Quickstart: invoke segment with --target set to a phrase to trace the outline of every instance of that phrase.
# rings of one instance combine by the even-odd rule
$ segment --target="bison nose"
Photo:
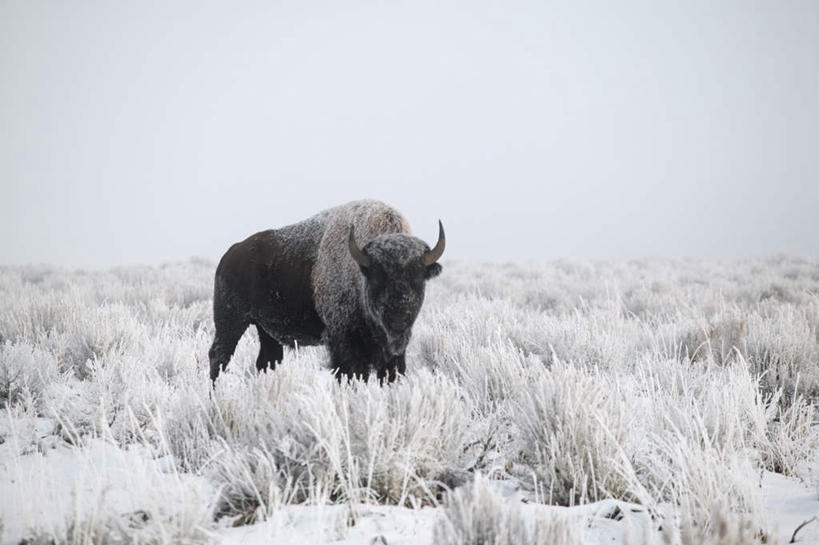
[[[402,331],[406,329],[406,322],[402,320],[389,320],[388,323],[389,328],[393,331]]]
[[[401,315],[397,316],[392,316],[387,319],[387,324],[389,328],[393,331],[398,332],[402,332],[408,329],[412,321],[410,316],[406,315]]]

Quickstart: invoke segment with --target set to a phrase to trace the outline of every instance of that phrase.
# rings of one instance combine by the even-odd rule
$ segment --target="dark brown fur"
[[[230,247],[218,265],[215,278],[214,305],[215,338],[210,351],[210,376],[213,381],[227,365],[241,336],[249,325],[256,325],[261,347],[255,366],[261,371],[275,365],[283,358],[283,346],[328,344],[333,368],[341,375],[366,377],[373,368],[379,377],[392,379],[405,369],[404,354],[414,320],[423,300],[424,282],[440,272],[440,265],[423,266],[422,259],[430,247],[410,234],[407,222],[399,212],[378,201],[356,201],[318,214],[302,222],[279,229],[262,231]],[[361,249],[373,259],[372,267],[361,268],[350,256],[347,244],[350,225],[355,225],[360,242],[368,241]]]

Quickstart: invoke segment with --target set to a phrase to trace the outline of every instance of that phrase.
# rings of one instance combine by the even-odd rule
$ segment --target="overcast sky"
[[[217,260],[230,244],[257,231],[299,221],[326,207],[365,197],[382,199],[404,211],[418,236],[434,243],[440,217],[448,234],[447,257],[476,261],[543,261],[566,257],[819,255],[819,2],[814,0],[642,2],[408,1],[121,2],[0,0],[0,264],[50,263],[80,268],[158,262],[200,256]]]

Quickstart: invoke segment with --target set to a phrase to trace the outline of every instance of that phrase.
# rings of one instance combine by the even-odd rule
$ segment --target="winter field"
[[[214,392],[209,385],[207,355],[213,332],[211,304],[214,264],[198,260],[176,264],[86,272],[37,267],[0,267],[0,538],[2,544],[225,544],[320,543],[371,544],[705,544],[788,543],[799,525],[819,514],[819,261],[775,258],[760,260],[660,260],[589,262],[563,261],[545,265],[478,265],[445,262],[442,276],[432,280],[409,347],[407,375],[388,387],[374,381],[339,384],[327,369],[324,348],[290,349],[276,371],[257,376],[254,365],[259,343],[249,328]],[[797,531],[796,543],[819,543],[819,521]]]

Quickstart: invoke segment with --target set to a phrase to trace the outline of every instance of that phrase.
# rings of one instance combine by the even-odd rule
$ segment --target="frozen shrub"
[[[696,329],[688,333],[681,342],[681,355],[685,358],[695,362],[710,358],[719,363],[724,363],[734,358],[737,352],[743,353],[744,346],[747,333],[747,326],[745,320],[726,318],[712,323],[705,327]]]
[[[747,357],[757,374],[762,375],[762,383],[768,393],[773,393],[780,389],[784,390],[782,401],[786,403],[794,396],[801,393],[815,401],[819,400],[819,318],[819,301],[814,298],[811,306],[798,309],[791,307],[778,307],[767,316],[752,316],[749,322],[749,334],[747,342]]]
[[[294,491],[288,486],[293,481],[287,481],[286,476],[276,467],[273,455],[266,450],[258,448],[235,450],[223,443],[209,471],[212,480],[220,484],[219,503],[217,507],[217,517],[233,517],[235,525],[251,524],[258,521],[267,520],[282,505],[289,503],[293,499],[288,495]]]
[[[656,529],[650,520],[643,520],[642,531],[627,530],[623,537],[623,545],[776,545],[780,542],[776,537],[760,528],[758,522],[746,516],[736,514],[715,506],[712,510],[710,526],[705,527],[683,513],[681,517],[665,517],[661,528]]]
[[[96,308],[90,307],[75,309],[63,331],[51,336],[49,340],[65,366],[71,369],[79,379],[88,379],[91,371],[88,362],[111,354],[120,355],[135,347],[143,333],[143,329],[134,317],[130,309],[125,304],[107,304]]]
[[[522,391],[513,409],[513,418],[519,427],[523,461],[534,469],[549,503],[568,505],[593,501],[611,496],[619,498],[626,493],[626,484],[617,473],[615,463],[622,448],[629,449],[630,431],[635,424],[628,393],[620,387],[617,380],[601,376],[598,371],[580,369],[558,362],[531,381]]]
[[[222,428],[213,418],[216,412],[215,405],[208,398],[191,388],[180,388],[155,421],[158,428],[157,433],[162,436],[167,447],[177,460],[182,471],[198,471],[219,451],[217,439]]]
[[[746,363],[741,360],[725,366],[704,362],[698,365],[680,366],[672,361],[640,367],[639,373],[646,402],[645,410],[650,416],[640,428],[641,440],[620,451],[616,464],[622,479],[628,483],[627,492],[656,514],[660,505],[666,503],[679,507],[680,511],[703,527],[711,525],[710,506],[718,504],[733,512],[760,521],[762,513],[761,493],[756,478],[758,474],[749,457],[760,444],[767,441],[768,426],[775,403],[763,397],[759,390],[758,380],[751,375]]]
[[[3,341],[27,341],[33,343],[43,342],[51,332],[63,330],[66,325],[70,307],[80,303],[70,300],[70,296],[49,292],[41,293],[29,287],[22,287],[12,292],[4,293],[0,300],[0,336]]]
[[[458,468],[469,432],[469,407],[457,386],[449,378],[424,370],[405,377],[394,384],[382,386],[376,381],[340,384],[329,374],[286,363],[265,376],[227,377],[211,400],[194,391],[183,393],[162,425],[163,434],[172,450],[187,468],[208,470],[204,465],[216,457],[227,455],[235,457],[229,464],[237,474],[254,477],[242,483],[243,490],[268,489],[260,481],[288,483],[293,491],[287,495],[295,501],[374,501],[399,504],[409,501],[433,501],[438,489],[437,480],[443,472]],[[231,487],[229,473],[222,469],[210,475],[218,485]],[[234,496],[256,499],[257,493],[250,494],[239,491]],[[262,463],[262,451],[268,460]]]
[[[326,464],[335,475],[337,497],[346,501],[376,501],[401,505],[406,501],[433,501],[437,491],[436,479],[445,471],[456,467],[462,455],[468,431],[468,409],[457,386],[445,377],[422,370],[388,386],[381,386],[375,379],[365,383],[358,381],[339,385],[333,380],[329,393],[312,392],[310,396],[299,396],[288,410],[287,426],[281,435],[283,440],[289,439],[294,430],[300,436],[313,439],[320,464]]]
[[[553,514],[548,517],[531,512],[524,512],[520,504],[506,502],[485,478],[477,473],[473,482],[448,493],[445,499],[442,515],[434,528],[434,545],[580,545],[580,540],[574,536],[567,521]]]
[[[466,344],[462,346],[449,345],[446,355],[442,357],[437,369],[457,381],[465,391],[466,397],[474,402],[474,407],[481,416],[491,416],[523,385],[529,374],[527,368],[532,365],[542,368],[542,363],[537,359],[528,357],[520,350],[507,341],[489,339],[486,346]]]
[[[789,303],[798,302],[799,296],[795,294],[782,283],[771,283],[769,286],[761,290],[759,294],[759,300],[763,301],[772,299],[777,302],[787,302]]]
[[[32,401],[37,407],[42,408],[42,399],[44,391],[50,384],[60,378],[57,362],[53,356],[49,353],[25,343],[14,344],[7,342],[0,345],[0,408],[14,404],[26,398]]]
[[[647,434],[640,450],[629,460],[621,456],[619,461],[621,478],[628,483],[628,491],[652,512],[657,515],[662,512],[661,506],[666,503],[676,507],[700,527],[707,529],[714,528],[716,523],[708,506],[721,505],[727,509],[761,525],[763,520],[762,493],[757,481],[758,475],[750,461],[741,457],[738,453],[710,444],[707,437],[691,438],[673,430],[664,430]]]
[[[433,483],[445,471],[458,468],[469,432],[468,427],[470,407],[458,386],[445,377],[424,371],[419,372],[386,389],[374,381],[361,385],[346,402],[341,398],[337,409],[342,415],[346,406],[351,408],[349,421],[350,443],[346,447],[356,460],[362,484],[375,492],[379,500],[401,504],[409,497],[425,498],[437,488]]]
[[[679,434],[704,445],[715,445],[730,451],[748,451],[766,432],[768,423],[772,417],[770,400],[760,392],[759,379],[752,374],[748,364],[741,360],[725,365],[720,365],[711,360],[690,365],[681,365],[675,361],[651,361],[642,363],[637,369],[639,377],[644,378],[640,387],[650,408],[649,413],[656,416],[647,426],[646,431],[659,430],[663,433]]]
[[[771,405],[772,413],[765,436],[760,438],[758,446],[764,467],[770,471],[795,476],[799,476],[802,463],[813,459],[817,445],[819,445],[819,428],[813,423],[816,411],[815,406],[810,404],[802,397],[797,397],[792,399],[789,405],[782,407],[774,401]]]
[[[333,379],[329,374],[318,373],[317,368],[301,360],[297,366],[287,360],[274,371],[260,376],[253,372],[241,369],[242,357],[248,358],[250,354],[240,354],[235,363],[238,368],[226,374],[215,391],[211,391],[204,369],[198,385],[188,384],[178,389],[157,418],[158,430],[172,452],[187,470],[198,471],[222,448],[218,445],[223,441],[233,448],[264,448],[275,453],[277,446],[297,444],[304,445],[305,452],[288,451],[288,455],[301,455],[309,451],[313,442],[309,431],[304,430],[298,397],[322,396],[327,411],[331,410],[331,390]],[[247,350],[240,344],[237,352]]]

